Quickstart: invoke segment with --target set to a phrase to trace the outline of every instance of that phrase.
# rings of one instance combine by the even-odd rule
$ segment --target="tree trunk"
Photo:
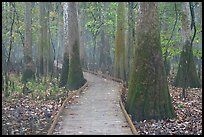
[[[182,15],[182,29],[181,27],[182,32],[182,36],[183,44],[184,44],[183,49],[181,53],[180,60],[178,68],[178,71],[175,80],[174,85],[178,87],[181,87],[186,89],[188,87],[194,88],[197,87],[201,87],[200,81],[196,72],[196,67],[193,58],[193,54],[192,49],[191,40],[190,15],[189,3],[188,2],[184,2],[182,6],[183,10]]]
[[[105,70],[105,43],[106,45],[104,30],[101,30],[101,43],[100,48],[99,63],[99,68],[104,74]]]
[[[164,59],[164,65],[167,77],[170,73],[171,66],[170,59],[167,59],[168,53],[169,55],[168,51],[166,51]]]
[[[101,36],[100,34],[101,40],[100,50],[99,61],[99,66],[101,70],[104,73],[108,73],[109,75],[110,71],[110,66],[112,61],[111,60],[110,51],[110,47],[109,40],[107,32],[107,26],[108,25],[104,24],[101,29]],[[107,15],[108,3],[104,3],[101,9],[102,10],[101,15],[101,22],[106,22],[107,18]],[[102,14],[103,13],[105,14]]]
[[[96,70],[96,59],[95,55],[96,51],[96,42],[97,44],[96,37],[98,36],[94,35],[93,38],[93,51],[92,64],[92,69],[95,70]]]
[[[25,43],[23,52],[24,50],[24,60],[25,68],[22,76],[22,80],[23,82],[27,82],[29,79],[33,78],[34,74],[34,71],[32,57],[32,33],[31,16],[31,2],[27,2],[26,4],[25,2]]]
[[[60,33],[64,32],[61,30],[63,30],[63,26],[61,24],[61,14],[62,10],[61,6],[61,2],[56,4],[58,4],[58,16],[59,14],[57,21],[58,30],[57,33],[57,45],[56,54],[57,64],[58,67],[59,62],[59,54],[60,48],[62,44],[60,43],[62,43],[61,40],[62,34]],[[57,67],[56,72],[57,76],[57,80],[58,79],[59,73],[58,69],[60,68]],[[68,70],[67,71],[68,73]]]
[[[125,31],[124,24],[125,12],[124,14],[125,10],[125,4],[124,2],[120,2],[118,3],[117,16],[117,22],[116,39],[115,53],[114,68],[114,75],[115,77],[123,79],[124,81],[126,80],[125,75]]]
[[[51,56],[50,39],[48,26],[49,20],[49,3],[47,2],[41,2],[40,5],[40,37],[39,58],[40,56],[39,61],[40,73],[46,76],[47,76],[50,71],[51,73],[51,68],[53,67],[50,65],[54,63],[53,62],[51,58],[52,54]]]
[[[13,35],[13,29],[15,18],[15,14],[13,10],[11,3],[12,5],[11,1],[9,4],[11,13],[9,14],[11,19],[11,26],[9,32],[10,32],[9,39],[9,50],[8,57],[6,62],[5,75],[5,97],[9,96],[8,85],[9,87],[8,82],[10,78],[9,77],[10,60],[11,53],[13,41],[12,33]],[[14,5],[15,7],[15,2]]]
[[[62,67],[60,80],[59,87],[65,86],[67,83],[68,78],[69,66],[69,53],[67,52],[65,52],[64,55]]]
[[[128,93],[126,105],[126,108],[129,114],[131,114],[133,119],[138,121],[148,119],[158,119],[171,118],[175,116],[175,113],[173,108],[172,101],[169,91],[167,83],[167,79],[163,62],[162,57],[161,45],[160,38],[160,27],[158,7],[158,3],[154,2],[140,2],[139,4],[138,23],[136,27],[136,36],[135,55],[128,88]]]
[[[62,68],[60,80],[60,82],[59,86],[61,87],[66,85],[68,80],[69,64],[69,47],[70,45],[68,43],[68,11],[67,7],[68,9],[68,4],[66,3],[64,3],[64,8],[63,6],[64,13],[63,11],[64,17],[64,54]]]
[[[126,57],[126,68],[127,72],[126,70],[127,75],[126,73],[127,78],[126,82],[128,82],[129,75],[131,67],[132,57],[132,56],[134,52],[133,53],[133,48],[135,44],[135,13],[133,8],[134,2],[128,2],[128,34],[127,47],[126,54],[127,52]]]
[[[166,44],[167,45],[163,45],[165,46],[164,61],[164,65],[167,76],[169,75],[171,66],[170,61],[167,57],[168,57],[169,53],[168,54],[168,49],[170,46]],[[163,26],[163,31],[165,32],[162,32],[166,35],[168,35],[169,31],[168,33],[168,27],[167,20],[165,20]],[[167,11],[163,11],[165,12],[163,13],[165,17],[169,16],[167,15]]]
[[[193,59],[193,55],[192,50],[190,44],[190,40],[186,41],[182,52],[181,51],[180,63],[179,61],[178,71],[176,75],[175,81],[174,84],[175,86],[185,88],[189,87],[194,88],[199,88],[201,87],[200,80],[196,71],[196,67]]]
[[[82,66],[82,67],[86,68],[87,64],[86,61],[87,55],[86,57],[85,46],[86,46],[85,43],[85,34],[86,36],[85,32],[85,28],[83,27],[85,24],[85,13],[84,9],[77,8],[79,9],[79,14],[80,12],[79,17],[79,23],[80,37],[80,43],[81,41],[80,48],[80,58]],[[86,5],[86,3],[82,3],[80,4]]]
[[[79,40],[79,34],[78,25],[77,14],[76,3],[74,2],[70,2],[69,1],[67,10],[68,14],[68,45],[70,46],[69,55],[69,66],[68,81],[67,86],[70,90],[74,90],[79,88],[85,83],[85,79],[84,79],[82,71],[80,62],[79,45],[80,45]]]
[[[43,32],[44,20],[45,12],[44,7],[44,3],[42,3],[44,2],[40,3],[40,35],[39,42],[38,51],[39,55],[38,62],[39,63],[38,67],[39,71],[38,71],[42,76],[44,73],[44,67],[45,67],[43,63],[44,61],[44,55],[43,57],[44,51],[43,40],[44,36],[43,38],[44,34]]]

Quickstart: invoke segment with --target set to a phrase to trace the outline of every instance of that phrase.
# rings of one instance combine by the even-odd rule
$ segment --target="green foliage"
[[[24,15],[25,11],[24,3],[18,2],[13,2],[12,1],[13,5],[9,5],[12,3],[8,2],[3,2],[2,5],[2,43],[5,45],[5,49],[8,53],[9,49],[10,31],[10,29],[13,16],[14,12],[15,16],[13,27],[12,38],[13,38],[12,51],[14,53],[18,52],[17,49],[22,49],[23,46],[22,42],[24,42],[25,32],[24,34],[25,29],[24,22]],[[36,2],[33,2],[32,5],[32,45],[34,50],[34,55],[33,56],[37,58],[37,57],[35,50],[38,48],[33,46],[38,45],[39,45],[40,23],[39,25],[40,16],[40,12],[39,7],[40,3]],[[58,29],[57,26],[58,18],[60,18],[60,22],[62,22],[63,18],[62,14],[58,14],[58,6],[63,6],[58,3],[49,3],[53,6],[50,8],[49,25],[52,37],[53,40],[57,39],[57,37],[56,33]],[[15,57],[10,60],[14,61]]]
[[[176,24],[172,39],[170,41],[169,40],[171,35],[176,18],[175,18],[176,16],[174,7],[174,3],[165,3],[161,2],[159,7],[160,9],[160,15],[161,25],[162,27],[160,36],[163,56],[164,58],[164,54],[166,50],[167,47],[168,49],[168,54],[167,58],[171,58],[175,56],[180,55],[183,47],[183,44],[181,44],[182,40],[181,35],[181,4],[183,3],[176,3],[177,7],[178,17],[177,24]],[[200,35],[201,29],[202,31],[201,24],[199,23],[196,24],[197,33],[193,42],[194,45],[199,44],[200,44],[202,39],[201,39]],[[201,50],[195,49],[193,45],[193,55],[197,57],[201,57],[202,55],[202,54]],[[164,28],[165,24],[167,26],[166,31]],[[169,41],[169,43],[167,42]],[[192,34],[193,36],[193,33]]]
[[[175,9],[174,7],[174,3],[161,3],[160,6],[160,18],[162,27],[160,35],[163,57],[165,57],[166,48],[168,52],[169,53],[167,57],[168,58],[170,58],[174,56],[179,54],[181,50],[180,51],[181,47],[177,46],[180,43],[181,39],[181,35],[180,31],[178,31],[181,27],[181,22],[179,20],[179,13],[178,16],[177,23],[175,27],[175,29],[173,33],[173,37],[172,38],[171,37],[172,33],[176,19]],[[177,7],[178,9],[178,4]],[[171,38],[171,40],[169,39]]]
[[[100,29],[105,29],[100,27],[102,27],[105,26],[107,34],[109,34],[110,40],[110,45],[114,45],[115,30],[116,20],[116,14],[117,4],[116,2],[112,2],[108,3],[106,8],[104,9],[106,10],[102,10],[100,9],[104,8],[104,4],[99,2],[89,2],[85,4],[84,3],[80,3],[80,7],[84,10],[86,14],[85,15],[85,22],[86,22],[84,26],[92,36],[95,35],[97,35],[100,31]],[[100,16],[104,16],[105,17],[104,22],[101,22]],[[93,43],[94,42],[90,43],[90,42],[86,44],[89,46],[91,46]],[[98,40],[97,37],[96,39]]]
[[[42,82],[38,82],[34,80],[34,79],[27,82],[26,84],[26,88],[28,91],[28,93],[23,93],[24,85],[21,81],[21,79],[22,75],[11,74],[10,77],[10,81],[14,82],[14,91],[12,91],[13,89],[10,85],[8,89],[8,91],[12,94],[8,97],[10,98],[14,98],[18,97],[15,95],[23,95],[23,94],[27,95],[31,95],[34,97],[32,98],[37,98],[44,99],[46,95],[47,100],[48,99],[52,99],[56,98],[62,94],[64,94],[66,92],[65,87],[62,87],[60,88],[57,83],[57,79],[55,78],[54,77],[52,81],[46,81],[46,83]],[[42,76],[40,79],[44,79]],[[50,77],[46,78],[49,79],[49,78]]]
[[[85,25],[86,29],[90,32],[91,32],[92,35],[95,36],[97,35],[99,31],[101,26],[100,13],[101,3],[99,2],[92,2],[88,3],[88,5],[86,9],[86,13],[87,13],[89,19],[87,23]]]
[[[202,50],[198,49],[194,49],[193,47],[193,55],[198,58],[201,58],[202,56]]]

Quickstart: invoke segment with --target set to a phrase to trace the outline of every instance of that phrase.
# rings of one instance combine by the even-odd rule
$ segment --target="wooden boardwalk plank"
[[[116,135],[126,135],[124,134],[130,135],[132,134],[131,130],[124,116],[119,104],[119,98],[120,94],[119,91],[120,85],[116,82],[101,78],[89,73],[84,72],[84,77],[88,80],[89,88],[77,98],[74,99],[75,104],[65,104],[66,107],[63,112],[59,121],[59,124],[55,128],[53,134],[79,135],[81,134],[90,135],[103,135],[107,134]]]

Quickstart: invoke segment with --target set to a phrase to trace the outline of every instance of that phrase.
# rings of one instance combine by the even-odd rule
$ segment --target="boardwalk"
[[[88,80],[89,87],[77,98],[76,97],[73,104],[67,104],[65,108],[53,133],[54,134],[79,135],[83,134],[88,135],[101,135],[110,134],[119,135],[132,134],[132,133],[124,116],[119,105],[119,84],[115,82],[101,78],[89,73],[84,73],[85,78]]]

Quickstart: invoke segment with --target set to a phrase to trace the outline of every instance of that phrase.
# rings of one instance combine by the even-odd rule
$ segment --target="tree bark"
[[[115,77],[123,79],[124,81],[126,80],[125,71],[125,31],[124,24],[125,12],[124,14],[125,10],[125,3],[121,2],[118,3],[117,16],[117,22],[116,39],[115,53],[114,68],[114,75]]]
[[[60,80],[60,82],[59,86],[61,87],[66,85],[68,80],[69,64],[69,48],[68,39],[69,41],[68,36],[68,3],[64,3],[63,10],[64,10],[63,15],[64,13],[64,54],[62,68]]]
[[[53,62],[51,56],[52,56],[51,52],[50,41],[50,35],[48,27],[49,27],[49,3],[47,2],[41,2],[40,5],[40,38],[39,53],[39,64],[40,74],[47,76],[49,72],[51,72],[53,65],[52,67]]]
[[[9,77],[10,59],[12,47],[13,41],[13,36],[12,38],[13,30],[14,22],[15,18],[15,14],[13,10],[11,4],[13,3],[9,3],[10,9],[10,11],[13,11],[10,13],[11,21],[11,26],[9,32],[10,32],[9,39],[9,48],[8,57],[6,62],[5,75],[5,97],[9,96],[8,87],[8,85],[9,87],[8,82],[10,78]],[[15,7],[15,2],[14,5]]]
[[[79,9],[79,14],[80,12],[79,17],[79,22],[80,38],[80,43],[81,41],[80,48],[80,58],[82,66],[82,67],[87,68],[87,57],[85,49],[86,48],[85,45],[86,47],[85,40],[85,34],[86,36],[85,32],[85,28],[83,27],[85,24],[85,13],[84,9]],[[84,5],[83,6],[87,4],[85,3],[80,3]]]
[[[34,74],[33,62],[32,57],[32,31],[31,16],[32,18],[31,13],[31,4],[32,4],[31,2],[27,2],[26,4],[25,2],[25,20],[24,18],[25,22],[25,40],[24,44],[25,42],[23,53],[24,51],[24,60],[25,68],[22,76],[22,80],[23,82],[27,82],[29,79],[33,78]]]
[[[70,49],[69,52],[69,69],[67,86],[70,90],[74,90],[79,88],[85,83],[85,79],[84,79],[81,67],[80,61],[79,44],[80,46],[79,39],[79,32],[78,25],[77,14],[76,3],[74,2],[70,2],[69,1],[67,10],[68,14],[68,44]]]
[[[126,54],[127,52],[126,57],[126,68],[127,72],[126,70],[127,75],[126,73],[127,78],[126,83],[128,82],[130,69],[131,69],[131,65],[132,61],[134,48],[133,48],[135,44],[135,13],[133,8],[134,2],[128,2],[128,36]]]
[[[171,118],[175,117],[175,113],[173,108],[171,96],[170,97],[164,65],[162,58],[161,44],[160,37],[160,27],[158,7],[158,3],[154,2],[140,2],[139,4],[138,23],[136,27],[136,36],[135,55],[133,64],[133,68],[130,75],[130,79],[128,89],[128,93],[126,105],[126,109],[133,119],[138,121],[147,119],[160,119]]]

